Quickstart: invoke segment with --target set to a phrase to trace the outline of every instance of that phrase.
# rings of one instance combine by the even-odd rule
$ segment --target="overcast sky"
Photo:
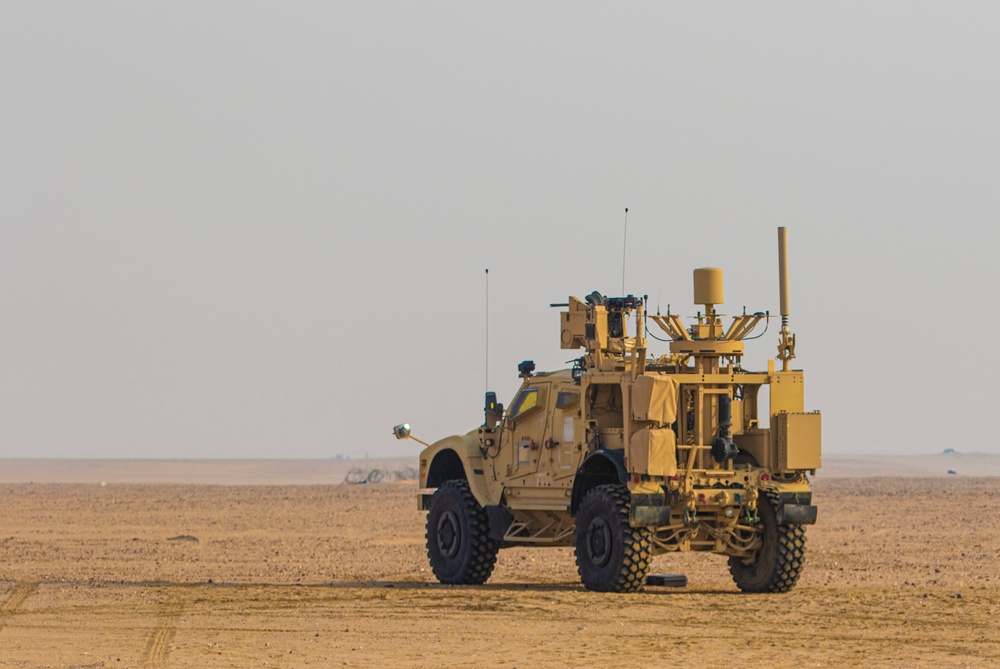
[[[480,424],[485,371],[485,267],[490,267],[490,385],[506,403],[517,389],[516,364],[533,358],[541,369],[562,367],[575,353],[559,349],[558,314],[547,304],[594,291],[621,292],[623,209],[629,207],[626,292],[649,295],[652,305],[693,316],[691,270],[708,265],[726,269],[726,313],[778,309],[776,226],[790,228],[792,327],[798,335],[796,366],[806,369],[806,406],[824,412],[824,449],[829,453],[1000,452],[994,424],[1000,392],[996,345],[1000,194],[1000,5],[994,2],[678,3],[15,2],[0,2],[0,457],[316,457],[415,454],[420,446],[392,439],[391,425],[407,420],[428,441]],[[763,369],[776,350],[777,328],[748,346],[745,367]]]

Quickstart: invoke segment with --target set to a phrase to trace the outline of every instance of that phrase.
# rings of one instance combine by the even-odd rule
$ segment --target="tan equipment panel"
[[[818,411],[811,413],[781,413],[774,416],[778,449],[777,469],[817,469],[821,467],[821,415]]]
[[[634,382],[631,391],[631,402],[633,419],[640,421],[651,421],[664,425],[671,425],[676,419],[678,400],[678,383],[671,377],[654,373],[648,373],[638,377]]]
[[[675,433],[670,429],[644,429],[636,432],[632,435],[629,446],[627,468],[630,473],[658,476],[674,476],[677,472]]]
[[[772,468],[772,462],[770,440],[770,431],[767,429],[752,429],[733,435],[733,440],[741,451],[752,456],[755,465],[765,468]]]
[[[569,310],[561,313],[561,333],[560,348],[565,349],[586,348],[586,329],[587,305],[577,297],[570,297]]]
[[[774,415],[782,412],[793,413],[799,413],[804,412],[804,380],[802,371],[790,371],[788,372],[776,372],[770,376],[770,414]]]

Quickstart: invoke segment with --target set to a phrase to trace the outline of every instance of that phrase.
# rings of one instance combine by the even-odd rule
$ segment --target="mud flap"
[[[490,538],[496,541],[502,541],[507,531],[510,527],[514,519],[511,513],[505,508],[498,505],[489,505],[484,507],[489,521],[489,530]]]
[[[817,507],[814,505],[789,503],[782,506],[777,510],[777,520],[780,525],[794,525],[815,524],[817,519]]]
[[[667,506],[656,506],[634,505],[630,507],[629,516],[629,522],[632,527],[656,527],[669,525],[671,508]]]

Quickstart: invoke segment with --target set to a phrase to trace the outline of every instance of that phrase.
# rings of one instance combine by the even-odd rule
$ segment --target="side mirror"
[[[410,425],[407,423],[406,423],[395,426],[393,429],[393,433],[395,437],[399,440],[406,439],[410,437],[411,429]]]
[[[503,405],[497,402],[497,397],[495,392],[487,392],[485,398],[485,427],[490,428],[494,428],[501,421],[503,414]]]

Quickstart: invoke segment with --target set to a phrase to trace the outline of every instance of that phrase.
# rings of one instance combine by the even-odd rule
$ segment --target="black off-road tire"
[[[629,523],[630,493],[624,485],[606,484],[595,487],[584,496],[576,517],[575,542],[575,552],[579,575],[586,589],[603,592],[634,592],[642,588],[649,573],[652,554],[651,531],[647,528],[632,528]]]
[[[483,584],[488,580],[495,566],[499,547],[497,542],[490,538],[488,518],[484,510],[472,495],[468,482],[464,480],[451,480],[442,484],[432,496],[426,524],[426,541],[429,560],[433,572],[440,582],[446,584]]]
[[[757,553],[754,562],[745,565],[739,557],[729,557],[729,565],[730,573],[740,590],[747,593],[781,593],[790,591],[798,580],[804,568],[806,543],[805,528],[800,525],[778,525],[776,512],[777,500],[764,493],[758,500],[758,513],[763,536],[763,542]]]

